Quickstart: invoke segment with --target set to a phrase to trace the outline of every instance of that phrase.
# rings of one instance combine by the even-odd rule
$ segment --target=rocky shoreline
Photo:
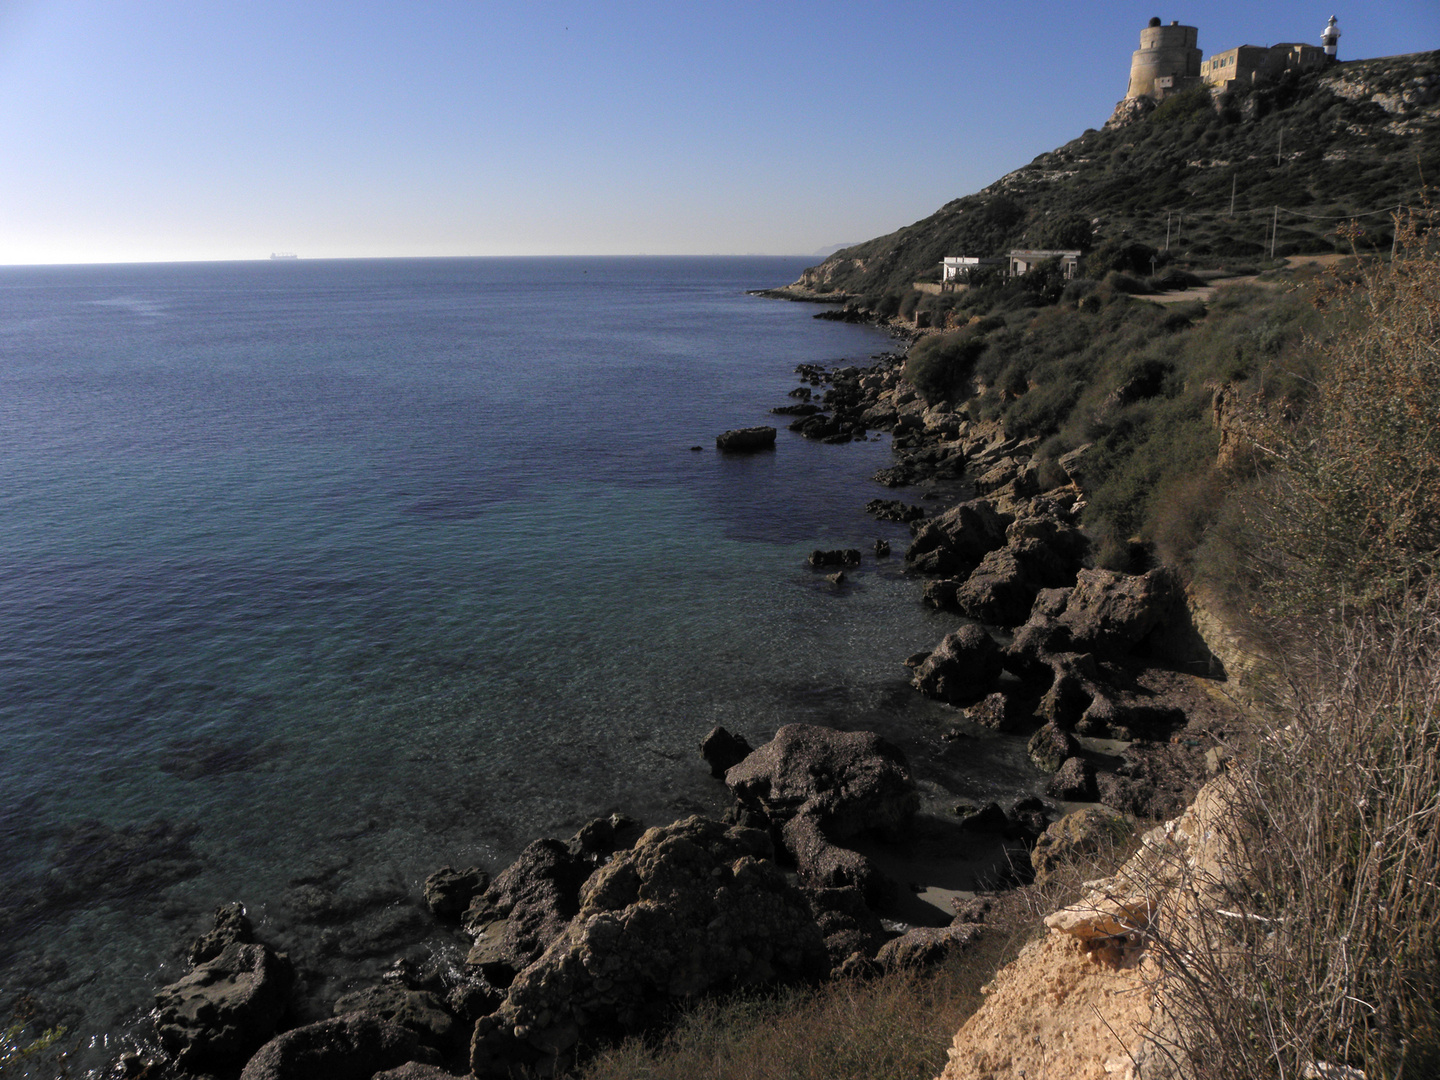
[[[239,905],[223,908],[189,953],[192,971],[157,994],[156,1034],[165,1056],[130,1055],[116,1067],[125,1076],[386,1077],[552,1075],[593,1045],[660,1025],[676,1006],[705,994],[775,982],[867,977],[888,969],[920,965],[972,944],[982,932],[986,901],[959,894],[947,919],[916,912],[914,867],[901,878],[874,847],[945,849],[951,859],[987,850],[991,889],[1046,875],[1101,836],[1179,812],[1219,761],[1217,745],[1232,715],[1203,684],[1220,669],[1195,630],[1179,580],[1163,566],[1130,576],[1087,566],[1088,544],[1077,523],[1083,504],[1083,451],[1070,456],[1047,485],[1032,460],[1036,440],[1009,439],[997,425],[926,404],[902,378],[903,357],[887,354],[868,367],[800,367],[792,403],[772,410],[802,437],[838,444],[889,432],[896,460],[874,478],[921,500],[875,499],[866,508],[875,518],[909,524],[905,569],[923,582],[922,603],[971,619],[927,651],[904,659],[916,691],[952,707],[955,725],[936,740],[943,755],[976,738],[1021,738],[1048,794],[1008,806],[951,804],[947,823],[921,813],[922,795],[904,751],[878,735],[791,724],[758,749],[724,728],[710,732],[700,749],[734,802],[719,820],[697,816],[647,829],[619,813],[592,821],[567,840],[537,839],[493,879],[484,868],[440,868],[424,884],[433,925],[395,927],[395,943],[448,926],[469,949],[461,966],[401,957],[377,984],[339,998],[327,1019],[302,1001],[292,960],[260,940]],[[839,584],[865,560],[859,549],[813,552],[809,562]],[[729,453],[773,449],[774,429],[748,429],[716,443]],[[873,559],[892,557],[877,541]]]

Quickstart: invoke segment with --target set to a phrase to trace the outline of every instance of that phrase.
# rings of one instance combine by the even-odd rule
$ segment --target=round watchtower
[[[1197,45],[1198,29],[1172,22],[1167,27],[1154,17],[1140,35],[1140,49],[1133,53],[1127,99],[1157,96],[1156,80],[1172,80],[1171,85],[1177,87],[1186,78],[1199,77],[1202,55]]]

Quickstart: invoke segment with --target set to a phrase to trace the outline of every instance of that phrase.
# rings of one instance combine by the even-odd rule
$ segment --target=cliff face
[[[1013,247],[1086,247],[1108,239],[1133,238],[1160,248],[1167,238],[1167,223],[1184,221],[1171,238],[1171,254],[1199,266],[1266,253],[1267,227],[1276,206],[1297,211],[1282,218],[1276,254],[1334,250],[1336,224],[1356,215],[1383,212],[1362,220],[1373,235],[1388,228],[1383,210],[1417,199],[1422,184],[1440,174],[1440,51],[1374,60],[1348,62],[1320,72],[1287,75],[1272,85],[1215,96],[1204,86],[1177,95],[1152,110],[1136,110],[1035,159],[977,193],[952,201],[927,218],[884,236],[842,250],[806,271],[791,289],[798,295],[876,296],[908,287],[923,274],[935,272],[944,256],[996,256]]]
[[[1072,1080],[1170,1080],[1175,1074],[1172,1060],[1153,1037],[1164,1039],[1170,1022],[1164,1011],[1162,968],[1151,945],[1153,931],[1168,934],[1167,923],[1192,916],[1194,904],[1212,902],[1216,885],[1230,873],[1224,839],[1228,777],[1211,780],[1182,815],[1146,833],[1139,851],[1113,877],[1093,882],[1082,901],[1046,917],[1046,934],[1032,943],[985,988],[986,1002],[957,1033],[940,1080],[1002,1080],[1060,1076]]]

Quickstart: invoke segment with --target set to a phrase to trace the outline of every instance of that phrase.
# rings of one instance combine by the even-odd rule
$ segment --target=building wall
[[[1156,96],[1155,79],[1160,78],[1172,78],[1177,89],[1185,79],[1200,76],[1202,54],[1197,46],[1198,28],[1173,23],[1168,26],[1147,27],[1141,31],[1140,49],[1133,53],[1127,98]]]
[[[1260,83],[1276,78],[1288,70],[1306,71],[1321,67],[1327,61],[1322,47],[1306,44],[1282,44],[1271,47],[1242,46],[1216,54],[1202,64],[1201,76],[1208,84],[1223,89],[1228,89],[1237,84],[1242,85]]]

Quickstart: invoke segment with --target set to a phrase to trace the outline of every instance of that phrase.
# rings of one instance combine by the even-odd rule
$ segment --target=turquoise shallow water
[[[154,986],[181,971],[177,948],[217,904],[239,898],[331,988],[374,971],[381,959],[330,953],[287,925],[286,898],[308,874],[340,892],[415,896],[423,876],[444,862],[498,865],[536,835],[567,834],[594,814],[622,808],[653,823],[722,805],[695,743],[716,722],[760,738],[792,720],[915,731],[945,720],[908,690],[898,659],[939,639],[953,621],[922,610],[898,566],[870,562],[839,592],[804,565],[807,551],[906,535],[862,514],[864,501],[887,493],[866,478],[889,459],[887,440],[821,447],[782,431],[775,454],[723,459],[712,450],[719,430],[760,423],[793,385],[797,362],[862,362],[893,344],[876,330],[812,320],[813,308],[744,295],[797,277],[804,259],[505,259],[372,261],[0,269],[0,730],[8,752],[0,758],[0,996],[36,991],[88,1035],[134,1031]],[[1020,767],[1003,752],[973,762],[973,795],[1019,780]]]

